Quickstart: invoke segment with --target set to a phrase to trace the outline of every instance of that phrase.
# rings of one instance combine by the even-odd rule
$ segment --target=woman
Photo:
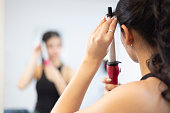
[[[90,36],[88,40],[87,49],[86,54],[78,71],[69,84],[66,89],[57,102],[53,109],[51,113],[74,113],[72,112],[81,113],[170,113],[170,20],[170,0],[120,0],[116,8],[115,15],[117,19],[112,18],[108,18],[108,21],[104,18],[99,25]],[[121,40],[127,52],[132,60],[139,63],[142,77],[142,80],[117,87],[113,90],[108,93],[94,104],[85,109],[79,110],[82,101],[85,93],[99,66],[102,60],[107,53],[107,49],[114,37],[114,33],[116,26],[117,20],[120,25],[121,29]]]
[[[62,47],[62,41],[59,34],[57,32],[49,31],[44,34],[42,39],[46,44],[47,50],[49,55],[50,63],[45,65],[44,63],[40,65],[36,65],[36,63],[41,54],[41,45],[40,45],[34,49],[31,60],[28,65],[24,72],[20,78],[18,83],[18,87],[21,89],[23,89],[28,86],[29,83],[34,79],[38,80],[37,81],[36,85],[37,97],[38,97],[35,110],[38,113],[49,113],[56,102],[60,96],[63,92],[67,85],[71,79],[73,74],[73,70],[69,67],[64,65],[63,64],[60,59],[60,55]]]

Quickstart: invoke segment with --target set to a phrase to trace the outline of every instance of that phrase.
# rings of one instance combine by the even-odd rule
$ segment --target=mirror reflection
[[[86,44],[89,35],[107,12],[107,7],[110,6],[115,7],[117,0],[109,0],[105,1],[101,0],[86,0],[82,1],[74,0],[42,0],[6,0],[5,11],[6,18],[5,29],[5,70],[4,107],[5,113],[49,113],[56,102],[76,72],[85,54]],[[92,104],[104,95],[104,85],[101,80],[105,77],[107,77],[107,73],[105,69],[105,62],[103,61],[87,92],[81,106],[81,109],[86,107]],[[125,76],[125,73],[133,73],[126,65],[133,66],[136,71],[136,75],[140,75],[139,68],[135,63],[128,64],[130,58],[126,55],[124,55],[125,51],[122,46],[120,40],[116,39],[117,43],[116,45],[118,54],[116,57],[125,63],[121,65],[122,70],[119,78],[121,83],[138,80],[140,77],[134,75],[130,77]],[[118,39],[120,36],[119,32],[115,32]]]

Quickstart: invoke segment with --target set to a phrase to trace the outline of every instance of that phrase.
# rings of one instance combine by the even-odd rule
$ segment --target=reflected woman
[[[60,59],[60,55],[62,48],[62,41],[60,36],[59,33],[53,31],[49,31],[45,33],[44,34],[42,39],[46,44],[46,45],[49,57],[50,63],[47,65],[43,63],[39,65],[36,64],[36,63],[42,52],[41,51],[41,45],[38,45],[33,51],[33,53],[31,59],[26,68],[24,72],[21,76],[18,83],[18,87],[19,89],[23,89],[27,87],[33,79],[36,79],[37,81],[36,85],[37,97],[37,101],[35,109],[36,113],[50,113],[51,110],[62,93],[71,79],[73,75],[74,72],[73,69],[65,65],[64,66],[62,62]]]

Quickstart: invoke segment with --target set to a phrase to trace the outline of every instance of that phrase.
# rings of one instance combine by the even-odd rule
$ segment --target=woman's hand
[[[121,84],[117,85],[111,84],[111,81],[113,81],[109,78],[103,78],[102,81],[105,85],[104,95],[108,93],[112,90],[120,85]]]
[[[116,27],[117,23],[117,19],[112,18],[108,18],[107,21],[105,17],[100,23],[97,28],[93,31],[89,37],[87,44],[86,55],[86,57],[92,59],[92,60],[96,60],[100,61],[105,57],[107,53],[107,49],[110,44],[114,38],[114,34]],[[108,30],[112,31],[114,32],[108,32]]]
[[[54,84],[57,90],[60,95],[62,94],[67,85],[67,84],[64,78],[61,74],[59,70],[55,68],[52,64],[49,64],[45,66],[45,75],[48,80]]]
[[[37,71],[34,70],[38,70],[36,68],[37,63],[36,65],[37,60],[39,57],[41,53],[41,47],[40,43],[37,47],[36,45],[36,49],[35,47],[33,51],[32,57],[24,72],[21,76],[18,82],[18,88],[23,89],[28,86],[28,84],[33,80],[31,79],[36,78]]]
[[[51,63],[45,66],[45,73],[46,77],[49,81],[54,83],[56,81],[58,73],[59,75],[60,73]]]
[[[39,44],[34,48],[33,53],[33,55],[37,57],[39,57],[41,53],[41,44]]]

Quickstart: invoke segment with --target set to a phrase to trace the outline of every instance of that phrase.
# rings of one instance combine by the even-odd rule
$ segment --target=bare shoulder
[[[64,64],[63,69],[65,72],[69,72],[73,71],[74,73],[74,69],[69,66],[65,65]]]
[[[150,97],[152,96],[152,92],[151,94],[149,83],[148,85],[145,81],[136,81],[138,82],[133,82],[123,85],[119,87],[116,87],[118,88],[114,91],[110,93],[114,93],[113,94],[117,92],[121,94],[119,95],[123,95],[126,99],[126,100],[130,101],[132,98],[133,100],[132,102],[136,103],[137,102],[142,103],[148,101],[148,99],[152,99]],[[127,97],[129,98],[126,98]]]
[[[160,80],[159,80],[154,77],[152,77],[145,80],[134,82],[133,82],[117,87],[108,93],[99,100],[94,104],[88,107],[77,112],[75,113],[169,113],[170,111],[170,107],[169,109],[170,104],[163,99],[161,95],[161,91],[159,90],[158,86],[160,86]]]
[[[75,73],[74,69],[66,65],[64,65],[62,71],[62,73],[66,76],[73,77],[71,76]]]
[[[135,94],[142,94],[142,96],[144,92],[147,91],[147,87],[145,86],[147,86],[145,82],[141,81],[137,81],[135,82],[131,82],[127,84],[122,85],[116,88],[115,91],[113,89],[113,92],[117,91],[123,92],[121,91],[126,91],[130,93],[131,92],[132,93],[133,92]]]
[[[154,108],[154,104],[150,104],[153,103],[151,97],[152,97],[149,92],[146,91],[149,90],[145,87],[145,83],[144,83],[140,81],[139,82],[135,82],[129,83],[125,85],[122,85],[116,88],[109,93],[107,94],[94,104],[83,110],[77,113],[93,112],[96,113],[157,113],[152,111],[152,108]]]
[[[64,77],[66,82],[69,83],[71,80],[75,72],[74,69],[68,66],[64,65],[62,71],[62,73]]]
[[[120,93],[122,95],[126,95],[125,97],[129,96],[127,97],[131,98],[135,98],[135,101],[137,98],[137,101],[140,101],[140,98],[143,102],[146,98],[147,101],[146,97],[150,96],[148,95],[149,91],[148,93],[148,88],[146,83],[142,81],[136,81],[138,82],[133,82],[123,85],[122,85],[118,87],[114,90],[112,91],[114,92],[110,92],[114,95],[116,93]]]
[[[152,102],[156,100],[155,99],[153,94],[149,87],[149,83],[148,85],[145,81],[139,81],[137,82],[133,82],[123,85],[119,87],[118,87],[112,91],[111,92],[108,97],[112,97],[114,100],[120,104],[122,104],[125,111],[130,111],[126,113],[144,113],[153,113],[155,112],[151,109],[155,107],[155,104]]]

